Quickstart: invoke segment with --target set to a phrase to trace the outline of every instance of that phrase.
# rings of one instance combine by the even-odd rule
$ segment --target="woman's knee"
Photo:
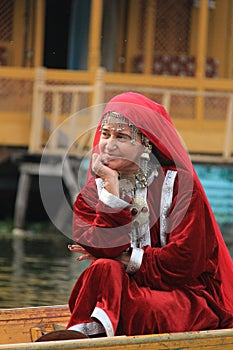
[[[106,269],[115,271],[116,270],[124,270],[124,267],[122,263],[118,261],[113,259],[103,258],[99,258],[92,263],[91,267],[95,269]]]

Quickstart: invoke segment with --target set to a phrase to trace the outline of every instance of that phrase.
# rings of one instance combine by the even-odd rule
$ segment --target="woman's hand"
[[[104,179],[113,177],[117,177],[118,179],[118,172],[115,170],[110,168],[105,160],[104,155],[96,154],[98,153],[93,153],[92,158],[92,169],[94,173]]]
[[[78,253],[82,255],[78,258],[77,257],[77,261],[88,260],[97,260],[97,258],[93,256],[88,252],[81,246],[77,244],[69,244],[68,247],[68,249],[72,252]],[[124,265],[127,266],[130,260],[131,254],[128,252],[122,252],[119,256],[114,259],[120,262]]]
[[[127,252],[122,252],[119,256],[114,259],[117,260],[123,264],[123,265],[127,267],[129,263],[131,255],[131,253]]]
[[[92,170],[94,173],[102,178],[105,184],[105,189],[116,196],[119,197],[119,188],[118,175],[119,175],[117,171],[112,169],[106,165],[104,160],[101,156],[101,155],[94,153],[92,157]]]
[[[73,244],[69,244],[68,247],[68,249],[72,252],[78,253],[82,255],[76,259],[77,261],[90,260],[95,260],[97,259],[88,252],[81,246],[77,244],[71,245]]]

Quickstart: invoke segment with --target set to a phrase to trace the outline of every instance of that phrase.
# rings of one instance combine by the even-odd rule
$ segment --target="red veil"
[[[105,109],[103,115],[109,111],[113,111],[125,116],[130,121],[148,138],[153,145],[153,153],[158,160],[163,170],[170,168],[177,170],[178,178],[178,196],[176,203],[180,206],[179,196],[185,193],[189,193],[189,197],[186,204],[182,208],[175,205],[173,210],[168,218],[170,230],[174,230],[185,217],[187,207],[192,199],[193,188],[200,193],[203,199],[203,213],[196,211],[193,207],[193,214],[192,223],[186,222],[187,226],[194,224],[193,229],[198,231],[199,223],[205,219],[205,223],[201,225],[203,231],[196,234],[195,239],[198,240],[200,236],[205,237],[206,250],[211,249],[211,244],[209,236],[217,240],[218,252],[216,267],[221,284],[221,298],[228,312],[233,313],[233,300],[232,296],[233,290],[233,264],[232,259],[226,246],[219,228],[205,193],[191,162],[188,154],[165,108],[140,94],[131,92],[127,92],[116,96],[110,100]],[[93,150],[98,147],[100,136],[100,124],[96,132],[93,145]],[[94,175],[89,170],[88,181],[92,179]],[[208,266],[208,261],[204,262]],[[166,246],[160,249],[166,249]],[[152,201],[156,200],[151,197]]]

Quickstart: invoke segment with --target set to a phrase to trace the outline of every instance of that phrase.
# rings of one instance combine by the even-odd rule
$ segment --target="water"
[[[228,224],[226,225],[233,227],[233,167],[220,166],[208,165],[205,166],[196,164],[195,168],[204,188],[214,213],[220,226]]]
[[[67,304],[69,295],[74,284],[77,278],[86,266],[86,262],[76,262],[77,254],[71,254],[67,248],[68,240],[60,232],[51,234],[37,235],[27,237],[12,236],[12,234],[4,235],[0,238],[1,243],[0,248],[0,308],[10,308],[42,305]]]
[[[67,247],[70,240],[60,233],[48,227],[38,228],[31,230],[24,237],[14,236],[10,233],[10,225],[1,224],[0,227],[0,308],[8,308],[32,306],[62,304],[67,304],[70,293],[77,278],[89,263],[85,262],[76,262],[77,254],[71,254]],[[223,234],[224,237],[233,258],[233,168],[214,166],[195,165],[198,174],[203,185]]]

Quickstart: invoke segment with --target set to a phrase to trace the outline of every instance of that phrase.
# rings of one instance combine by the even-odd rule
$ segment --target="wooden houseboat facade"
[[[230,161],[233,149],[232,134],[233,94],[233,0],[165,0],[86,0],[60,1],[48,0],[0,0],[0,145],[6,147],[26,147],[31,152],[38,152],[43,144],[44,118],[56,114],[56,121],[52,121],[52,128],[47,134],[47,138],[59,122],[74,112],[97,103],[104,103],[112,96],[122,91],[131,90],[141,92],[166,106],[189,152],[194,155],[219,156],[226,161]],[[71,100],[75,85],[85,96],[80,104]],[[88,128],[88,117],[80,129]],[[92,93],[97,83],[97,94]],[[85,92],[86,86],[92,87]],[[95,83],[98,75],[99,82]]]

